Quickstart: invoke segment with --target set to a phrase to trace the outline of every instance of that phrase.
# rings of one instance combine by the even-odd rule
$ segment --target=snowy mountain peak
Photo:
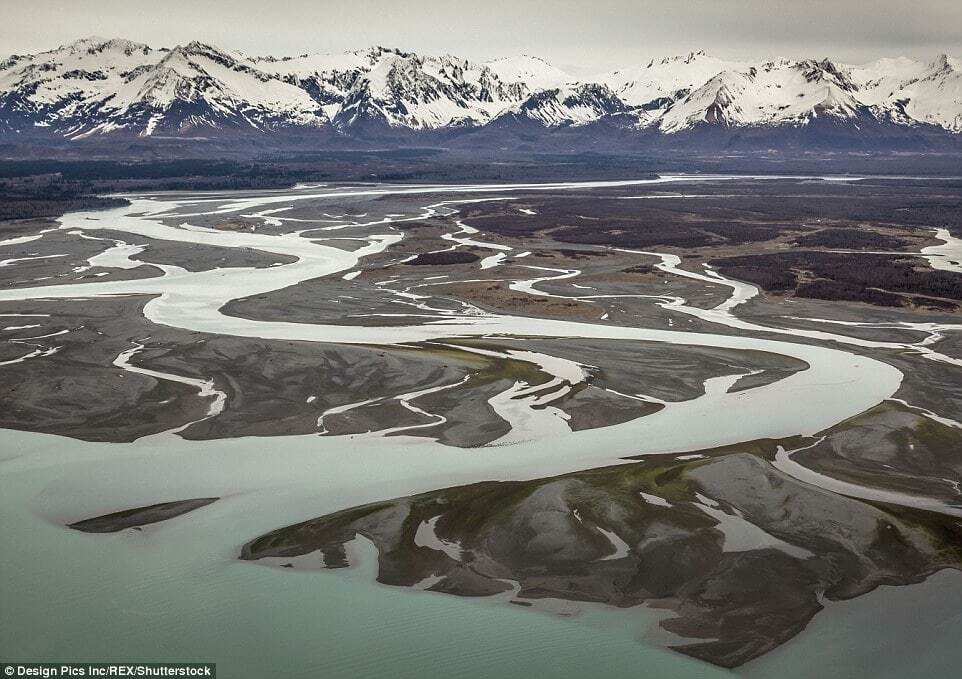
[[[507,57],[483,62],[483,66],[487,68],[503,82],[508,83],[523,83],[526,87],[530,91],[560,86],[572,79],[569,74],[536,56],[521,55],[513,57]]]
[[[939,55],[935,58],[931,64],[932,70],[936,72],[951,70],[948,60],[948,55],[943,53]]]
[[[658,65],[666,65],[676,63],[690,64],[703,57],[708,57],[706,50],[697,50],[681,55],[676,55],[664,57],[659,60],[652,60],[648,63],[647,68],[651,68]]]
[[[581,128],[611,120],[614,129],[648,129],[669,135],[699,128],[797,128],[825,118],[860,129],[868,124],[962,132],[962,69],[958,60],[944,54],[927,63],[901,57],[848,66],[829,59],[726,61],[700,50],[625,67],[584,83],[537,56],[522,55],[477,62],[452,54],[431,56],[380,45],[345,53],[254,57],[199,41],[158,49],[120,38],[87,37],[43,53],[10,56],[0,63],[0,134],[81,137],[104,134],[179,135],[198,129],[268,132],[284,129],[308,130],[326,126],[343,135],[373,135],[516,124]]]
[[[499,120],[532,121],[548,127],[557,127],[565,125],[584,125],[598,120],[604,117],[626,112],[628,108],[622,100],[610,89],[605,85],[593,83],[582,83],[569,85],[535,92],[520,104],[507,110],[499,116]]]
[[[152,50],[148,45],[121,38],[105,38],[98,36],[91,36],[82,38],[62,46],[53,52],[63,51],[74,54],[81,53],[93,55],[114,51],[123,53],[129,57],[135,52],[148,53]]]

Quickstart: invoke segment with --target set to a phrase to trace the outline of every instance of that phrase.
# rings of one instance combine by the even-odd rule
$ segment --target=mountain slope
[[[962,137],[962,64],[945,54],[928,63],[898,57],[850,67],[827,60],[783,60],[753,63],[720,60],[700,51],[627,67],[584,82],[536,57],[524,56],[474,62],[451,55],[429,56],[380,47],[340,54],[310,54],[293,57],[254,57],[196,42],[161,50],[126,40],[89,38],[33,55],[16,55],[0,62],[0,137],[77,140],[119,136],[145,139],[230,135],[262,136],[286,131],[326,139],[390,139],[392,143],[414,143],[419,139],[448,139],[485,128],[485,143],[497,143],[497,133],[565,133],[555,138],[621,144],[681,143],[686,139],[714,139],[716,143],[753,139],[775,144],[816,138],[814,130],[830,132],[831,143],[908,145],[959,144]]]

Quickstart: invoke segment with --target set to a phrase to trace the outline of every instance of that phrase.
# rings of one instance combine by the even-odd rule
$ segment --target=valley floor
[[[962,395],[959,307],[962,302],[962,183],[954,179],[810,176],[666,175],[657,178],[584,182],[473,184],[305,184],[291,189],[127,194],[129,204],[17,225],[0,239],[0,469],[3,511],[0,656],[19,660],[176,658],[219,663],[227,676],[317,676],[462,674],[629,676],[641,663],[664,676],[714,676],[726,668],[750,676],[803,676],[815,661],[820,675],[846,677],[869,658],[881,677],[911,665],[934,677],[960,659],[945,633],[961,625]],[[882,609],[905,613],[872,628]]]

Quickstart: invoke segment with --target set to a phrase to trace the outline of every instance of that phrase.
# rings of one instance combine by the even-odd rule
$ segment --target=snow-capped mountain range
[[[340,54],[312,54],[286,58],[254,57],[196,42],[160,49],[122,39],[87,38],[43,53],[11,56],[0,62],[0,138],[53,137],[79,140],[110,136],[161,138],[219,134],[313,133],[322,130],[334,135],[361,138],[447,134],[448,140],[463,132],[519,130],[584,130],[650,139],[717,130],[751,132],[826,127],[867,135],[939,134],[949,139],[962,138],[962,62],[942,54],[929,62],[898,58],[851,66],[824,60],[725,61],[700,52],[657,60],[580,80],[536,57],[525,56],[475,62],[449,55],[427,56],[381,47]]]

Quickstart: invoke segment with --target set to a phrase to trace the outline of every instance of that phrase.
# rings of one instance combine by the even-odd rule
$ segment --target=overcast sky
[[[930,58],[941,52],[962,56],[962,0],[947,0],[543,0],[277,0],[0,0],[0,55],[43,50],[84,36],[125,37],[157,46],[170,46],[195,39],[255,54],[281,55],[356,49],[378,44],[428,53],[451,53],[474,58],[526,53],[542,56],[557,64],[587,71],[701,49],[725,58],[828,57],[851,62],[896,55]]]

